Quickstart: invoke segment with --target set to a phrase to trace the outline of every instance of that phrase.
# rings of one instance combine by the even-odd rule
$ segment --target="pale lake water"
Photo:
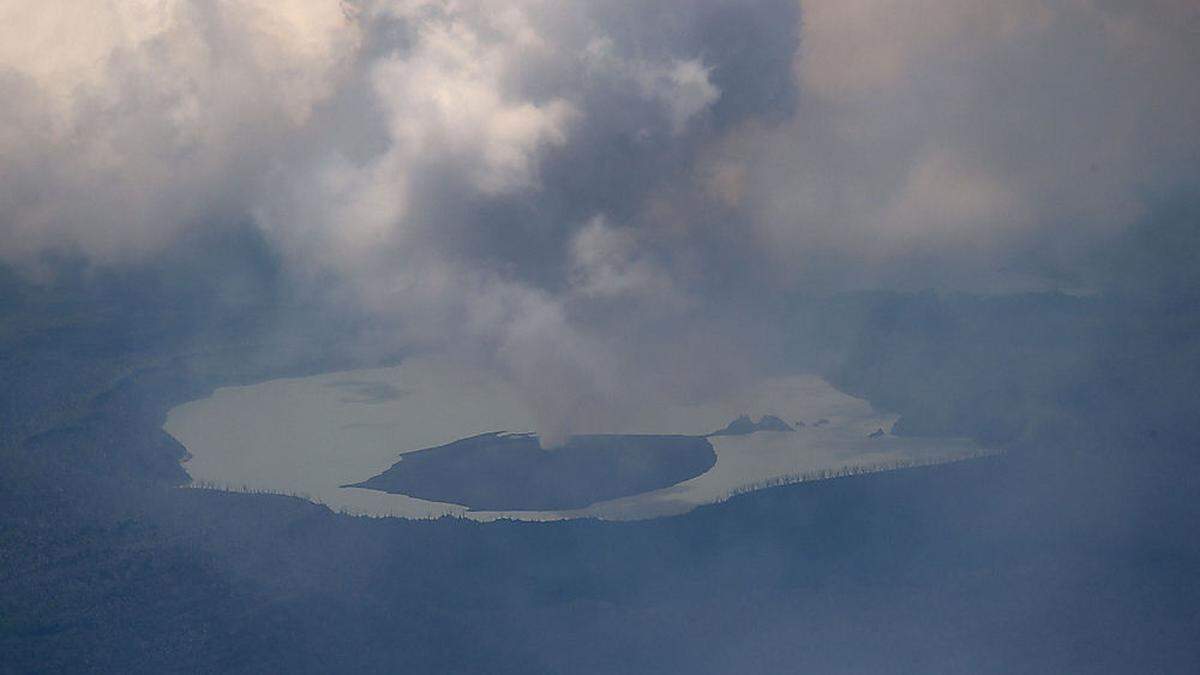
[[[763,483],[790,482],[824,472],[856,467],[874,468],[899,463],[935,464],[988,453],[968,439],[867,437],[878,428],[889,430],[897,417],[876,411],[867,402],[839,392],[819,377],[807,375],[772,378],[701,405],[668,405],[635,428],[602,430],[606,433],[662,433],[703,435],[721,428],[738,415],[777,415],[790,424],[801,421],[808,425],[793,432],[758,432],[751,435],[710,438],[718,459],[710,471],[675,486],[566,511],[483,512],[459,506],[340,485],[362,481],[392,466],[400,454],[491,431],[535,431],[531,412],[505,382],[496,377],[433,358],[413,358],[396,367],[341,372],[217,389],[211,396],[180,405],[169,412],[164,428],[193,454],[184,466],[198,486],[269,491],[299,495],[341,511],[365,515],[427,518],[453,514],[479,520],[506,518],[541,520],[566,518],[637,519],[679,514]],[[829,424],[813,426],[821,418]]]

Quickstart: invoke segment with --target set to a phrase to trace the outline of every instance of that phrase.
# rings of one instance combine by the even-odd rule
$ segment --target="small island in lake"
[[[464,505],[472,510],[493,511],[561,510],[583,508],[595,503],[667,487],[703,474],[716,464],[716,453],[705,437],[678,435],[572,435],[561,447],[543,451],[536,435],[493,432],[453,441],[449,444],[405,453],[388,470],[359,483],[341,486],[371,489],[429,500]]]

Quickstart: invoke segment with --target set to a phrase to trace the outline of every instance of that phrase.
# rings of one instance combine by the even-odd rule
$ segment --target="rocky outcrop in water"
[[[713,436],[727,436],[746,435],[761,431],[778,431],[791,432],[796,430],[779,417],[772,415],[764,415],[756,422],[747,415],[741,415],[722,429],[708,435]]]

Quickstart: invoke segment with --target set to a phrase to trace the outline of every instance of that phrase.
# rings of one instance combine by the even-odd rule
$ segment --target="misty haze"
[[[1200,4],[1192,0],[625,0],[0,0],[0,673],[882,673],[1200,673]]]

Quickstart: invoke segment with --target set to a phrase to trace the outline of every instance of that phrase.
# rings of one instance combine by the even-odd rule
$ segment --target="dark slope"
[[[387,470],[367,480],[346,487],[358,487],[463,505],[475,510],[560,510],[582,508],[594,503],[664,488],[702,474],[716,464],[716,454],[705,438],[679,435],[583,435],[570,437],[561,447],[544,451],[533,434],[486,433],[432,448],[408,452]]]

